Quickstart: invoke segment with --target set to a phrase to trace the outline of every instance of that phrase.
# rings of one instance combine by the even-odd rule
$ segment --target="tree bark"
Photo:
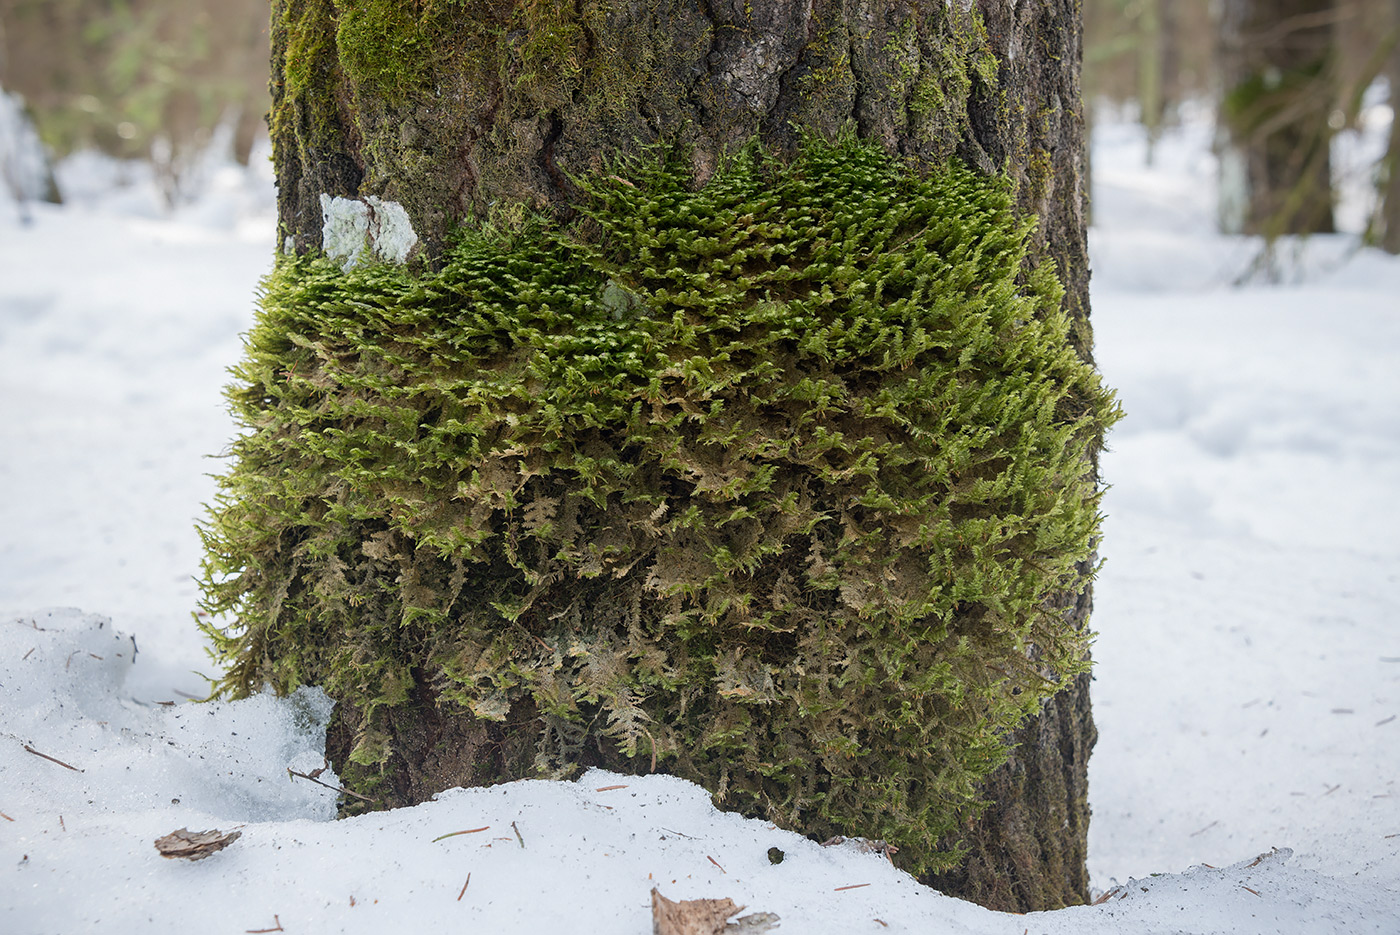
[[[756,135],[773,150],[791,152],[805,132],[830,136],[849,126],[917,166],[936,166],[955,156],[985,173],[1009,172],[1020,211],[1040,219],[1031,245],[1034,261],[1055,263],[1076,325],[1075,347],[1090,357],[1084,134],[1080,93],[1081,29],[1077,0],[917,3],[910,0],[636,0],[612,3],[410,3],[405,0],[275,0],[273,12],[273,136],[283,250],[321,247],[323,194],[402,203],[420,240],[420,262],[433,264],[454,225],[526,205],[567,217],[578,194],[570,177],[602,167],[603,154],[633,154],[649,142],[671,137],[691,146],[697,184],[706,181],[724,152]],[[1095,735],[1085,678],[1079,679],[1017,733],[1020,748],[985,786],[992,805],[962,838],[971,855],[964,869],[933,881],[957,895],[1000,909],[1024,911],[1084,902],[1088,894],[1084,864],[1088,811],[1084,774]],[[492,781],[492,759],[512,741],[509,728],[442,714],[425,685],[395,719],[396,755],[391,804],[415,802],[451,785]],[[349,752],[356,711],[339,706],[328,739],[328,756],[338,765]],[[1090,606],[1087,565],[1082,586],[1058,598],[1068,620],[1085,627]]]
[[[1269,236],[1334,232],[1329,120],[1336,105],[1332,69],[1338,11],[1335,0],[1229,0],[1223,5],[1220,34],[1224,98],[1220,110],[1225,137],[1222,155],[1222,228],[1227,232]]]

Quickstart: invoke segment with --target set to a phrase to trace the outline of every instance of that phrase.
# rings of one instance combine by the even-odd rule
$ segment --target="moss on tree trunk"
[[[984,174],[1007,173],[1018,213],[1037,218],[1024,270],[1052,261],[1062,284],[1074,348],[1087,361],[1090,355],[1078,2],[1071,0],[912,3],[895,0],[750,0],[743,2],[649,0],[517,3],[482,0],[274,0],[272,129],[279,186],[280,240],[300,253],[322,246],[322,196],[375,197],[404,205],[421,242],[412,262],[429,271],[443,264],[454,228],[468,218],[517,229],[532,209],[567,221],[584,198],[577,181],[660,139],[683,146],[696,184],[707,182],[725,155],[756,136],[771,151],[793,155],[805,133],[828,139],[849,128],[920,169],[939,169],[953,156]],[[933,880],[954,894],[1000,909],[1026,911],[1085,901],[1086,764],[1094,736],[1086,676],[1076,679],[1015,734],[1020,747],[984,784],[988,809],[942,843],[969,852],[963,867]],[[505,725],[445,712],[430,678],[417,672],[384,726],[396,750],[379,793],[390,804],[416,802],[449,785],[490,781],[527,752],[510,726],[530,713],[514,709]],[[366,713],[341,704],[328,737],[328,754],[339,769],[346,763]],[[1055,602],[1072,629],[1086,628],[1091,565],[1086,561]],[[601,765],[629,766],[598,754]]]

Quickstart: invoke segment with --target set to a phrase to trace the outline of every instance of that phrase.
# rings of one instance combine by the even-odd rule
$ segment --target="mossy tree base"
[[[950,159],[1011,183],[991,187],[1022,219],[1038,219],[952,290],[1021,308],[999,326],[1036,321],[1062,369],[1089,359],[1078,4],[1073,0],[921,4],[899,0],[517,3],[476,0],[274,0],[272,118],[282,235],[299,254],[320,246],[320,195],[382,198],[405,206],[424,247],[404,275],[364,270],[350,307],[339,272],[289,257],[269,285],[269,306],[296,313],[266,321],[236,400],[266,439],[239,453],[250,477],[293,479],[256,492],[264,516],[225,514],[211,540],[213,604],[240,610],[246,683],[328,680],[340,704],[328,742],[340,772],[389,804],[419,801],[440,785],[537,774],[539,723],[569,724],[573,710],[599,712],[602,740],[555,731],[573,764],[665,769],[696,778],[752,814],[813,816],[802,827],[903,840],[909,866],[931,870],[965,849],[991,871],[964,874],[958,896],[1024,910],[1083,901],[1084,796],[1057,792],[1076,813],[1038,836],[1034,854],[1009,824],[1044,820],[1044,808],[1001,800],[1045,795],[1018,757],[984,781],[995,806],[975,822],[976,780],[1003,758],[1006,734],[1028,712],[1046,724],[1023,735],[1081,738],[1062,767],[1080,775],[1094,730],[1077,682],[1038,716],[1040,692],[1084,662],[1097,434],[1112,415],[1090,385],[1060,369],[1067,402],[1039,410],[1061,439],[1020,464],[1061,465],[1027,488],[1087,507],[1050,566],[1033,556],[1005,580],[1013,598],[962,595],[940,608],[915,595],[929,558],[875,560],[874,542],[930,506],[876,520],[922,482],[897,470],[865,492],[781,482],[736,467],[746,440],[788,438],[806,409],[848,405],[883,381],[805,368],[791,349],[751,343],[784,320],[796,345],[875,346],[916,371],[932,366],[912,324],[894,348],[889,335],[834,335],[840,304],[815,317],[746,318],[735,334],[782,372],[815,380],[817,395],[732,426],[705,406],[755,389],[739,378],[716,397],[661,387],[688,435],[619,501],[583,502],[636,459],[597,423],[554,481],[525,464],[523,487],[499,476],[484,436],[457,460],[479,460],[467,493],[506,513],[505,525],[413,487],[441,483],[442,464],[388,470],[379,455],[424,441],[414,433],[462,419],[449,398],[411,416],[398,387],[454,313],[438,302],[462,221],[543,243],[571,225],[582,243],[616,245],[626,231],[577,216],[619,164],[659,140],[679,143],[681,189],[703,187],[747,140],[790,161],[806,140],[854,130],[919,173],[947,173]],[[565,645],[527,617],[550,589],[605,579],[641,532],[678,522],[674,493],[700,486],[706,496],[762,512],[794,495],[791,516],[829,516],[786,533],[776,515],[725,518],[725,536],[673,542],[661,592],[635,569],[610,579],[631,592],[609,624],[627,630],[637,601],[681,600],[684,608],[652,606],[691,646],[665,658],[632,655],[645,677],[628,691],[547,694],[528,674],[492,679],[492,648],[436,645],[421,634],[461,610],[460,595],[490,594],[473,613],[526,621],[523,643],[577,669],[598,647]],[[906,749],[934,749],[944,764],[919,777],[900,756],[872,769],[859,730],[841,726],[824,688],[797,708],[831,722],[799,743],[777,734],[786,759],[746,763],[745,739],[782,720],[773,694],[806,622],[833,617],[894,644],[922,607],[950,628],[880,660],[888,678],[923,677],[906,712],[882,709]],[[602,245],[573,310],[614,320],[692,312],[716,284],[647,281],[635,242],[625,263]],[[778,303],[845,289],[896,255],[894,238],[853,265],[838,252],[805,267],[802,289],[780,279],[799,267],[778,251],[718,277],[729,286],[753,275]],[[531,579],[536,592],[497,593],[529,564],[516,547],[565,517],[565,506],[528,506],[577,499],[566,521],[595,523],[597,550],[555,555],[574,577]],[[565,354],[598,359],[569,392],[603,391],[585,419],[597,420],[647,368],[623,359],[653,347],[590,333]],[[908,441],[906,428],[870,429],[873,409],[823,429],[869,445],[825,466],[848,481]],[[1002,649],[1001,667],[978,678],[919,653],[977,632]],[[670,710],[642,705],[698,675],[719,697],[684,709],[709,727],[696,736]],[[739,613],[760,621],[753,659],[700,632]],[[846,705],[901,703],[863,675],[831,686]],[[451,528],[504,533],[511,549],[482,564]],[[824,569],[861,553],[879,572],[843,587]],[[886,806],[867,813],[837,805],[859,785],[882,787]],[[535,403],[494,384],[481,398],[519,418]],[[372,386],[405,412],[376,423],[359,405]],[[298,482],[325,457],[342,458],[330,489]],[[461,379],[463,371],[439,360],[413,379]],[[697,233],[702,240],[753,222],[740,213]],[[350,648],[298,652],[343,629]],[[949,717],[980,725],[971,735],[931,729]],[[703,244],[686,261],[691,277],[717,254]],[[955,581],[987,580],[981,572],[950,559]],[[308,417],[319,413],[314,446],[296,443]],[[1034,535],[996,546],[1025,559]],[[992,457],[967,480],[1007,469]],[[734,311],[759,305],[721,290]],[[1031,515],[1025,503],[1006,501],[1007,515]],[[860,248],[872,232],[863,228],[844,249]],[[1037,565],[1040,585],[1016,576]],[[511,266],[518,291],[531,276]],[[606,197],[631,197],[622,181]],[[224,504],[250,502],[246,487]]]

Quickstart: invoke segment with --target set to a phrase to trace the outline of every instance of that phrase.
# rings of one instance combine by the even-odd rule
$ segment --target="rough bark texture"
[[[1332,81],[1337,13],[1335,0],[1230,0],[1221,7],[1221,61],[1225,92],[1220,112],[1228,138],[1221,160],[1228,177],[1222,181],[1222,226],[1229,233],[1277,235],[1333,232],[1329,118],[1336,105]]]
[[[641,0],[523,5],[483,0],[417,3],[400,0],[275,0],[273,12],[273,130],[282,237],[300,251],[321,245],[321,195],[382,198],[404,204],[423,243],[420,261],[431,264],[454,224],[526,204],[567,214],[575,193],[569,175],[600,168],[606,154],[627,153],[665,136],[691,144],[697,181],[706,179],[725,150],[757,133],[769,146],[791,151],[804,131],[830,135],[848,126],[918,164],[935,165],[954,155],[985,172],[1006,171],[1016,180],[1018,205],[1040,219],[1032,252],[1056,264],[1077,324],[1076,346],[1089,357],[1083,122],[1079,81],[1081,28],[1076,0],[916,3],[903,0]],[[1083,678],[1019,731],[1020,748],[986,785],[991,808],[964,836],[971,855],[963,870],[934,881],[951,892],[999,909],[1026,911],[1085,901],[1086,762],[1095,735]],[[491,779],[491,750],[511,741],[508,730],[441,716],[430,697],[415,698],[422,719],[399,718],[393,803],[420,801],[439,788]],[[340,707],[327,742],[332,763],[348,754],[355,711]],[[1082,627],[1089,612],[1086,566],[1084,594],[1064,596],[1065,612]]]

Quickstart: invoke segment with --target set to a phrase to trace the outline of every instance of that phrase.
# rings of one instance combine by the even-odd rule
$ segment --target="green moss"
[[[901,846],[900,863],[918,873],[953,861],[936,843],[977,811],[977,783],[1004,759],[1006,733],[1084,665],[1086,638],[1047,605],[1049,596],[1085,586],[1074,567],[1092,554],[1099,521],[1090,456],[1117,407],[1068,342],[1060,289],[1047,263],[1031,270],[1006,183],[951,164],[921,180],[877,148],[850,140],[808,143],[790,165],[748,148],[694,192],[687,153],[665,149],[579,182],[589,197],[573,226],[531,220],[521,230],[465,229],[435,274],[378,266],[344,273],[323,258],[280,258],[229,398],[243,428],[206,527],[205,609],[233,623],[207,629],[228,669],[220,687],[227,695],[317,682],[361,717],[345,781],[369,789],[392,753],[388,716],[426,686],[442,708],[497,722],[523,711],[535,746],[506,763],[509,776],[569,774],[583,759],[627,770],[659,767],[705,784],[723,805],[810,833],[878,836]]]

